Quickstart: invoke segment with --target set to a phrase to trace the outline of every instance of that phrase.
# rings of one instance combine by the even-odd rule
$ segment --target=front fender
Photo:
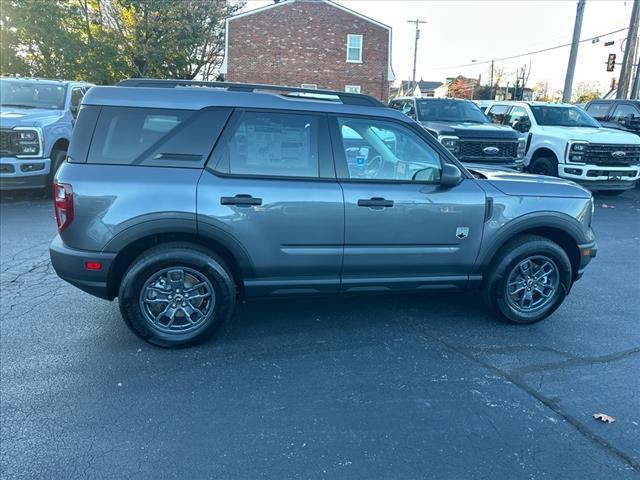
[[[576,245],[588,244],[594,241],[594,236],[591,228],[586,228],[576,219],[565,213],[553,211],[539,211],[520,216],[509,221],[492,232],[492,228],[484,229],[487,233],[483,241],[474,269],[475,274],[480,273],[488,266],[499,249],[511,239],[518,235],[533,229],[548,228],[557,230],[567,234],[575,241]]]

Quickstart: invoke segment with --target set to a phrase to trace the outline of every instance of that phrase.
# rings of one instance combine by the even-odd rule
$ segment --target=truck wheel
[[[57,171],[60,167],[66,158],[67,152],[62,150],[52,150],[50,157],[51,160],[51,164],[49,176],[47,179],[47,191],[52,193],[53,187],[53,182]]]
[[[558,176],[558,167],[557,162],[555,159],[548,157],[539,157],[534,160],[530,163],[528,170],[530,173],[549,176]]]
[[[483,285],[483,293],[487,302],[499,317],[512,323],[525,324],[537,322],[551,315],[563,302],[571,286],[572,278],[572,269],[570,261],[566,253],[559,245],[544,237],[533,235],[522,235],[507,243],[496,255],[495,260],[486,272]]]
[[[124,275],[119,291],[119,305],[124,321],[136,335],[154,345],[170,348],[183,347],[199,343],[210,337],[221,324],[231,316],[235,304],[236,290],[232,275],[222,260],[209,251],[197,245],[185,243],[167,243],[153,248],[139,256]]]

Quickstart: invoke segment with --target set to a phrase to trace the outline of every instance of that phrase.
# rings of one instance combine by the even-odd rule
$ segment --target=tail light
[[[61,232],[72,222],[74,217],[73,202],[73,195],[72,186],[69,184],[59,183],[55,180],[53,190],[55,215],[58,228],[58,231]]]

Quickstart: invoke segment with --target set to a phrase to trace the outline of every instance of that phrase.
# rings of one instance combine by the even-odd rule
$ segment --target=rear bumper
[[[86,292],[97,297],[109,300],[113,299],[113,295],[109,295],[108,284],[108,278],[111,265],[116,256],[116,253],[104,253],[87,251],[72,249],[64,245],[59,235],[57,235],[52,242],[49,249],[52,265],[58,276],[69,283]],[[100,262],[103,267],[99,270],[87,270],[86,265],[88,261],[93,262]]]
[[[20,159],[13,157],[0,157],[0,190],[13,190],[22,189],[45,188],[48,184],[49,174],[51,166],[51,160],[48,158],[36,158]]]

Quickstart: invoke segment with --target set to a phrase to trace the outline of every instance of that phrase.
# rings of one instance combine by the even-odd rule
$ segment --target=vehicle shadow
[[[214,342],[241,342],[275,336],[294,338],[301,336],[327,337],[327,341],[336,336],[345,335],[378,334],[382,328],[398,331],[410,323],[422,323],[438,328],[454,322],[458,324],[455,329],[500,323],[489,311],[482,301],[478,292],[430,292],[421,294],[400,294],[309,297],[290,299],[253,300],[240,305],[231,321],[220,330]]]
[[[16,203],[47,200],[51,199],[50,193],[44,189],[31,189],[27,190],[0,190],[0,203],[6,204],[11,203]]]

